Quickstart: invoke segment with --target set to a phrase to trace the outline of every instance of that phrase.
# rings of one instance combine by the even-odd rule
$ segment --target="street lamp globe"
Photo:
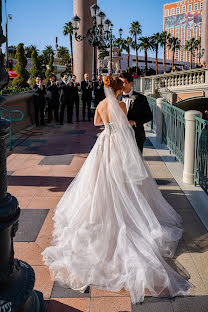
[[[77,15],[73,17],[72,20],[72,26],[74,31],[75,31],[79,30],[80,20],[80,19]]]
[[[107,19],[106,21],[105,19],[104,27],[104,31],[107,32],[105,33],[110,32],[111,21]]]
[[[91,17],[94,17],[92,18],[96,17],[96,16],[99,12],[100,11],[100,7],[96,4],[95,4],[91,6],[90,9],[91,13]]]
[[[102,12],[100,11],[96,16],[96,22],[98,26],[103,26],[105,19],[106,15]]]

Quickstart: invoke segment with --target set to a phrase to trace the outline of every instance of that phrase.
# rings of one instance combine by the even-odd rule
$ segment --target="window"
[[[175,13],[175,9],[173,8],[171,8],[171,15],[174,15]]]
[[[181,51],[181,61],[184,61],[184,48],[182,48]]]
[[[189,63],[190,59],[190,53],[191,52],[187,51],[187,60]]]
[[[197,38],[197,27],[194,27],[193,34],[193,36],[196,40]]]
[[[176,49],[175,58],[177,61],[179,58],[179,51],[180,50]]]
[[[203,2],[201,2],[200,5],[200,9],[204,8],[203,7]]]
[[[183,6],[182,9],[182,13],[186,13],[186,6]]]
[[[187,40],[190,40],[191,38],[191,30],[189,26],[187,29]]]
[[[189,4],[188,7],[188,12],[191,12],[192,10],[192,4]]]
[[[176,14],[180,14],[180,7],[177,7],[176,10]]]
[[[195,3],[194,6],[194,10],[198,10],[198,3]]]
[[[169,9],[165,10],[165,15],[166,17],[169,16],[169,10],[167,10]]]
[[[175,37],[179,37],[179,27],[177,27],[175,33]]]

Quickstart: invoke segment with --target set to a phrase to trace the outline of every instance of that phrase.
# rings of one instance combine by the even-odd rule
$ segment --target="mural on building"
[[[165,29],[169,29],[182,26],[183,25],[185,25],[185,27],[193,27],[199,25],[201,22],[202,24],[202,10],[198,10],[200,11],[191,12],[170,16],[165,17]]]

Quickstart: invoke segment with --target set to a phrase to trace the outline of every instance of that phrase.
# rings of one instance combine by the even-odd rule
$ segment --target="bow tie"
[[[122,97],[125,98],[129,98],[129,94],[125,94],[127,95],[123,94]]]

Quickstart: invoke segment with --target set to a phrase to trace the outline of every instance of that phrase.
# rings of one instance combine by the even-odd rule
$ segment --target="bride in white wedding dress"
[[[122,83],[120,79],[107,76],[104,81],[107,97],[98,105],[95,115],[95,125],[105,125],[105,129],[100,135],[84,164],[76,177],[70,185],[57,206],[54,217],[54,228],[52,245],[44,250],[42,254],[45,262],[49,267],[53,279],[65,287],[84,292],[89,285],[99,289],[117,292],[123,288],[130,292],[132,302],[142,302],[147,291],[151,296],[174,296],[186,294],[192,286],[166,263],[164,257],[173,257],[178,242],[182,235],[181,218],[162,196],[144,163],[135,141],[134,132],[126,117],[126,108],[124,102],[119,102],[116,98],[122,90]]]

